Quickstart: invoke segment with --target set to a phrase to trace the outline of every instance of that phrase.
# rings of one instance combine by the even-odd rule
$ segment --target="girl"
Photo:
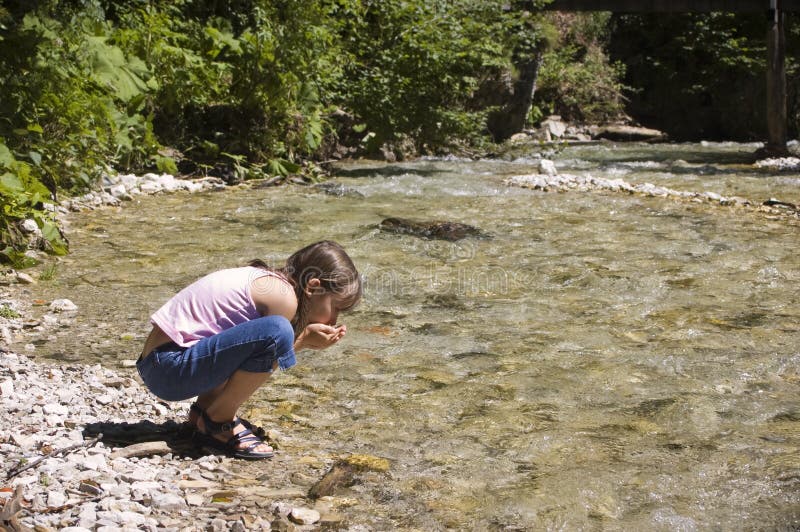
[[[255,430],[250,423],[236,416],[238,409],[279,367],[285,371],[296,363],[295,351],[302,348],[323,349],[338,342],[347,333],[346,325],[336,325],[339,312],[351,309],[361,299],[362,289],[360,277],[353,263],[341,246],[331,241],[320,241],[290,255],[284,268],[271,269],[263,261],[255,260],[246,267],[221,270],[207,275],[182,290],[151,316],[153,327],[137,364],[139,374],[150,391],[163,400],[178,401],[198,396],[189,413],[189,423],[193,425],[198,443],[223,450],[236,457],[251,459],[271,458],[274,450],[263,441],[263,431]]]

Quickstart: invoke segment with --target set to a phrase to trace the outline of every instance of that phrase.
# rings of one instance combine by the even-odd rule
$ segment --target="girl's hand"
[[[338,342],[346,333],[346,325],[332,326],[320,323],[310,323],[302,332],[295,343],[295,349],[305,348],[318,349],[324,349]]]

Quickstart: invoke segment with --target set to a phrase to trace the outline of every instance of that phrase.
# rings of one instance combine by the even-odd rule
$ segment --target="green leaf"
[[[15,249],[11,246],[8,246],[1,250],[0,251],[0,258],[5,258],[6,262],[9,262],[14,268],[21,269],[34,266],[37,262],[36,260],[27,256],[21,251]]]
[[[29,132],[33,132],[41,134],[43,133],[43,128],[38,124],[30,124],[26,127]]]
[[[66,255],[68,252],[68,244],[63,238],[57,226],[53,223],[49,221],[44,221],[42,228],[42,236],[48,241],[53,252],[57,255]]]
[[[10,168],[16,161],[11,152],[9,148],[4,144],[0,141],[0,167]]]
[[[20,193],[25,191],[25,187],[21,180],[15,174],[7,173],[0,176],[0,188],[13,193]]]
[[[39,153],[34,151],[30,151],[28,154],[35,166],[41,166],[42,155]]]
[[[149,72],[145,63],[139,58],[132,56],[126,59],[123,51],[118,47],[106,43],[106,37],[99,37],[93,36],[86,39],[86,44],[91,55],[93,79],[102,87],[111,89],[116,97],[123,102],[128,102],[134,97],[149,90],[146,82],[141,76],[145,75],[149,76]]]

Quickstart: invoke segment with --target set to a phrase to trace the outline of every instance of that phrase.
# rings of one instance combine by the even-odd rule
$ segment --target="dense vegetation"
[[[636,89],[629,93],[628,112],[642,122],[668,132],[673,138],[687,140],[727,140],[762,141],[766,130],[766,42],[767,14],[712,13],[699,14],[618,15],[612,18],[609,28],[609,52],[614,59],[626,65],[625,84]],[[800,111],[800,69],[797,60],[800,55],[800,25],[795,14],[786,14],[786,50],[789,110],[789,134],[797,136],[797,118]]]
[[[566,15],[536,11],[546,0],[253,0],[0,0],[0,200],[0,259],[23,265],[29,238],[20,231],[21,220],[33,220],[42,232],[39,245],[56,254],[68,250],[48,208],[59,196],[94,188],[104,172],[149,170],[196,175],[218,175],[228,180],[311,172],[313,162],[349,154],[381,151],[398,155],[482,150],[491,141],[488,129],[509,100],[525,66],[536,58],[537,90],[527,121],[532,125],[553,112],[575,122],[604,122],[624,116],[627,94],[634,108],[649,119],[648,99],[685,82],[694,95],[714,95],[750,69],[755,80],[763,69],[763,25],[713,17],[674,19],[668,28],[659,28],[657,19],[603,14]],[[687,48],[697,52],[692,64],[678,64]],[[682,37],[669,49],[670,31]],[[644,69],[649,62],[656,68],[649,78]],[[728,77],[713,76],[732,67]],[[609,60],[609,42],[617,60]]]

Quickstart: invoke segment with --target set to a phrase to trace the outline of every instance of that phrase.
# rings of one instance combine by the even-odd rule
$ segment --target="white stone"
[[[43,406],[43,411],[45,414],[63,416],[68,414],[69,410],[67,406],[61,404],[53,403],[48,403]]]
[[[125,186],[124,184],[120,184],[109,187],[108,192],[114,197],[120,200],[130,201],[132,197]]]
[[[551,116],[546,120],[542,123],[542,127],[548,131],[552,137],[559,138],[563,137],[566,131],[567,127],[565,123],[560,120],[560,117],[555,116]]]
[[[120,513],[120,524],[127,525],[131,525],[135,526],[144,524],[146,519],[144,515],[134,512],[130,511],[124,511]]]
[[[186,190],[192,193],[201,191],[205,188],[202,184],[189,181],[184,181],[184,185],[183,185]]]
[[[138,187],[139,179],[138,177],[132,174],[128,174],[126,175],[122,175],[118,176],[119,182],[121,184],[128,190],[133,189]]]
[[[551,176],[557,176],[558,172],[555,165],[553,161],[545,159],[540,160],[538,170],[540,174]]]
[[[47,507],[52,508],[57,508],[61,507],[65,505],[67,501],[66,495],[62,492],[53,490],[48,492],[47,497]]]
[[[168,174],[164,174],[160,176],[160,177],[158,182],[164,190],[168,192],[172,192],[181,188],[180,180],[176,180],[174,176]]]
[[[111,404],[114,400],[114,399],[111,394],[105,393],[107,394],[102,394],[96,397],[96,401],[100,404],[102,405],[106,405]]]
[[[152,482],[156,475],[156,471],[151,468],[138,467],[129,473],[121,475],[121,478],[125,481],[132,483],[134,486],[138,483],[143,483]]]
[[[131,484],[131,490],[149,491],[158,490],[162,487],[160,483],[152,481],[138,481]]]
[[[101,455],[88,455],[81,460],[77,465],[87,470],[98,471],[107,470],[107,462],[105,456]]]
[[[41,231],[38,225],[35,220],[31,219],[25,219],[20,225],[21,228],[25,233],[30,234],[37,236],[41,236]]]
[[[142,193],[147,194],[154,194],[162,191],[164,189],[159,182],[153,182],[147,181],[149,182],[143,182],[139,187]]]
[[[224,532],[228,530],[228,522],[222,519],[216,518],[211,521],[210,525],[210,529],[214,532]]]
[[[21,272],[17,272],[16,275],[17,280],[21,283],[26,284],[36,284],[36,282],[34,278],[29,275],[25,273]]]
[[[153,508],[168,512],[177,512],[188,508],[186,501],[181,497],[172,493],[160,493],[152,495],[151,505]]]
[[[70,312],[78,310],[78,307],[71,300],[67,299],[57,299],[52,301],[49,308],[53,312]]]
[[[37,439],[35,437],[18,434],[12,434],[11,441],[19,447],[24,450],[29,450],[33,448],[37,443]]]
[[[90,528],[86,528],[79,526],[73,526],[69,527],[61,528],[61,532],[91,532]]]
[[[289,515],[289,519],[296,524],[305,525],[313,524],[319,521],[321,517],[319,512],[315,510],[306,508],[293,508]]]
[[[205,498],[202,494],[196,493],[188,493],[185,498],[188,505],[193,506],[202,506],[205,502]]]
[[[12,380],[8,379],[0,383],[0,396],[4,397],[8,397],[14,394],[14,384]]]
[[[109,205],[116,206],[120,205],[121,201],[117,198],[107,192],[104,191],[100,193],[100,200],[103,205]]]

